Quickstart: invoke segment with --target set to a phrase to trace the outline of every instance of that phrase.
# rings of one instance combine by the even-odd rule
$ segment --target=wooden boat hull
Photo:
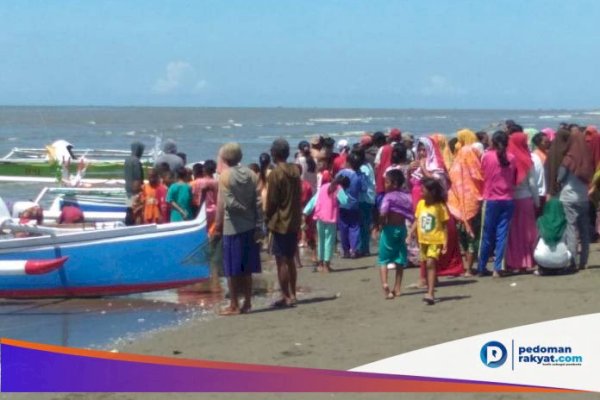
[[[27,177],[55,178],[61,176],[60,168],[57,164],[48,162],[44,160],[0,160],[0,176]],[[95,179],[116,179],[123,178],[124,162],[102,161],[98,162],[91,162],[87,168],[85,175],[86,178]]]
[[[148,225],[93,231],[73,232],[58,235],[12,239],[0,242],[0,260],[44,260],[68,257],[63,266],[46,274],[36,275],[0,275],[0,298],[84,297],[123,294],[166,289],[188,285],[208,278],[210,273],[208,262],[208,240],[203,212],[196,220],[162,225]]]

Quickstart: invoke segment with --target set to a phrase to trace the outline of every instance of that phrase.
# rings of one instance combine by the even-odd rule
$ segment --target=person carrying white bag
[[[573,258],[571,253],[568,249],[564,238],[567,222],[563,206],[561,202],[556,198],[552,198],[545,204],[542,216],[537,221],[537,225],[540,236],[534,252],[534,258],[538,266],[536,273],[538,275],[543,275],[551,271],[559,272],[565,270],[573,264]]]

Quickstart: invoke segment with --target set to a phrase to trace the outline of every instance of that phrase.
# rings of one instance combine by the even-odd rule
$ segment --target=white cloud
[[[195,69],[190,63],[183,61],[170,61],[166,67],[165,76],[158,79],[157,80],[152,88],[155,93],[163,94],[180,93],[197,93],[207,86],[206,80],[200,79]]]
[[[443,76],[439,75],[433,75],[428,78],[426,85],[422,87],[420,91],[422,95],[427,96],[435,97],[440,96],[461,96],[467,94],[467,90],[458,86],[454,84],[447,78]]]

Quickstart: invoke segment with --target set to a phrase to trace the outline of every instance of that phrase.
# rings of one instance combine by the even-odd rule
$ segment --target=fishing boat
[[[2,229],[27,232],[36,236],[20,237],[0,240],[0,298],[93,297],[107,295],[116,295],[167,289],[193,284],[209,277],[208,255],[208,242],[205,213],[203,209],[195,220],[174,223],[116,227],[109,229],[86,230],[51,228],[17,225],[8,218],[2,225]]]
[[[17,201],[12,204],[12,211],[6,215],[0,210],[0,218],[11,218],[15,221],[19,221],[22,213],[34,208],[41,208],[41,220],[37,222],[44,225],[55,225],[59,223],[63,207],[69,205],[79,208],[82,212],[84,223],[92,223],[119,222],[124,223],[126,215],[126,192],[124,188],[111,187],[99,188],[67,187],[44,187],[33,201]]]
[[[47,203],[45,199],[50,195],[53,199],[50,206],[43,211],[44,221],[49,223],[56,222],[60,215],[63,206],[68,205],[74,205],[82,210],[85,222],[125,221],[126,212],[126,192],[124,188],[115,188],[111,187],[103,188],[56,187],[45,187],[38,195],[33,203],[44,206]]]
[[[122,180],[123,174],[124,160],[130,155],[130,151],[105,149],[83,149],[75,151],[74,146],[65,140],[58,140],[43,148],[14,148],[6,155],[0,159],[0,181],[9,182],[21,182],[44,183],[61,182],[74,186],[81,183],[103,183],[114,180]],[[151,167],[157,150],[152,150],[152,152],[143,156],[141,161],[146,168]]]

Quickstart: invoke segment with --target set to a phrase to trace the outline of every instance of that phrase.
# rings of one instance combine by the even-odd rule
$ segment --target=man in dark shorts
[[[294,306],[296,302],[296,286],[297,274],[294,256],[297,248],[298,236],[301,226],[302,213],[301,200],[301,181],[299,171],[296,165],[287,163],[290,151],[289,143],[283,139],[278,139],[273,142],[271,149],[271,154],[273,161],[276,165],[267,178],[267,191],[265,213],[268,228],[271,232],[273,240],[272,250],[276,258],[278,277],[282,293],[282,298],[273,304],[277,307],[285,307]]]

